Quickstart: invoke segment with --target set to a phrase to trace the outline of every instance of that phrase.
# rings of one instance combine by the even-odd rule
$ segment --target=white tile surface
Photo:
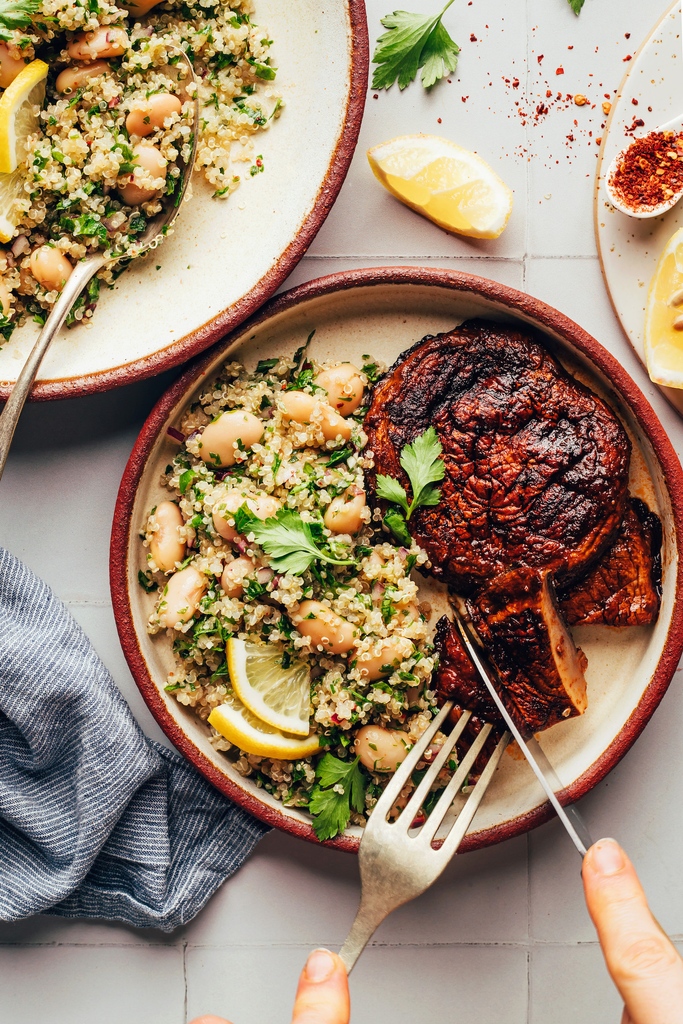
[[[595,253],[591,199],[603,94],[615,90],[635,46],[666,2],[590,0],[577,20],[563,0],[528,0],[520,7],[503,0],[474,0],[452,6],[447,20],[462,48],[459,73],[428,96],[418,87],[369,99],[361,140],[344,188],[331,216],[286,286],[343,269],[397,263],[451,267],[493,278],[547,300],[587,328],[625,365],[647,395],[681,451],[682,424],[649,382],[620,331],[603,287]],[[171,937],[112,924],[42,917],[0,928],[0,1021],[43,1020],[53,1024],[183,1023],[200,1012],[222,1013],[239,1024],[287,1024],[299,969],[312,946],[339,944],[355,911],[358,895],[357,866],[352,858],[271,833],[238,875],[224,886],[195,921]],[[606,974],[581,897],[578,860],[560,828],[552,822],[526,838],[457,859],[430,893],[386,922],[352,977],[355,1024],[389,1020],[404,1024],[424,1019],[519,1024],[605,1024],[619,1019],[619,1003]],[[161,738],[133,683],[116,638],[108,587],[108,541],[115,494],[131,445],[147,413],[174,373],[106,395],[26,409],[1,489],[0,542],[28,562],[70,605],[150,737]],[[648,729],[622,763],[581,805],[595,835],[614,834],[630,849],[663,926],[683,939],[683,895],[679,865],[683,785],[675,768],[683,710],[680,673]],[[365,157],[366,148],[393,135],[418,131],[443,134],[482,153],[515,189],[515,207],[509,229],[498,242],[477,242],[448,236],[398,204],[375,183]],[[380,17],[393,7],[387,0],[367,0],[372,40],[378,34]],[[579,108],[554,100],[561,83],[562,93],[584,92],[597,105]],[[409,10],[435,10],[437,0],[410,0]],[[538,104],[547,102],[549,112],[533,117]]]

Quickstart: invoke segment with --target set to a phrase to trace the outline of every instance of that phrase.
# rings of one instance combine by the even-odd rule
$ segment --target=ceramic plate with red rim
[[[90,328],[63,329],[49,350],[41,368],[33,397],[39,399],[63,398],[100,391],[152,375],[200,353],[247,318],[273,294],[306,251],[324,221],[342,185],[356,145],[364,107],[369,62],[366,18],[363,0],[344,0],[322,5],[316,0],[298,0],[294,5],[276,0],[257,0],[256,17],[274,40],[272,55],[278,69],[276,84],[287,105],[279,119],[258,137],[259,154],[263,156],[265,173],[244,177],[239,189],[227,201],[212,198],[212,187],[195,175],[193,200],[185,205],[172,235],[149,256],[132,264],[110,290],[104,290]],[[13,334],[11,341],[0,348],[0,398],[5,398],[37,335],[38,327],[32,321]]]
[[[604,278],[615,312],[638,357],[645,364],[644,339],[645,313],[649,287],[660,255],[672,234],[683,225],[683,201],[661,217],[638,220],[614,209],[608,201],[604,181],[612,162],[632,138],[643,136],[683,112],[683,59],[681,33],[681,0],[675,0],[659,20],[630,62],[607,120],[597,168],[594,205],[596,239]],[[661,387],[662,393],[683,414],[683,390]]]
[[[422,336],[450,329],[471,315],[536,326],[568,370],[605,398],[620,417],[633,443],[630,489],[659,514],[663,524],[663,596],[660,616],[654,627],[574,629],[575,639],[588,656],[588,711],[543,733],[542,742],[563,783],[566,801],[578,799],[603,778],[632,745],[660,701],[676,669],[683,647],[683,574],[679,561],[683,520],[683,471],[670,443],[649,404],[628,374],[595,339],[554,309],[522,293],[485,279],[446,270],[415,268],[382,268],[342,273],[308,283],[274,299],[251,320],[186,371],[153,409],[136,443],[122,480],[115,514],[111,550],[111,582],[114,609],[123,650],[144,699],[170,740],[218,788],[266,822],[303,838],[316,841],[307,814],[284,806],[236,772],[226,757],[212,748],[207,727],[163,689],[173,661],[171,644],[163,634],[152,638],[145,629],[154,601],[138,584],[138,570],[146,564],[138,533],[150,509],[165,495],[158,478],[178,449],[166,431],[176,426],[185,407],[195,400],[227,358],[238,359],[254,370],[257,360],[293,352],[315,327],[312,354],[320,361],[344,358],[355,362],[366,352],[388,364]],[[526,763],[506,754],[461,849],[474,849],[526,831],[549,817],[549,808]],[[438,585],[426,581],[420,585],[422,598],[432,604],[434,620],[445,607],[445,595]],[[353,827],[328,845],[356,851],[361,830]]]

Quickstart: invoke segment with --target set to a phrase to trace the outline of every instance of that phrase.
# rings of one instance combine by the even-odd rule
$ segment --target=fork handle
[[[389,915],[395,907],[382,905],[362,899],[355,920],[339,954],[349,975],[365,947],[378,927]]]

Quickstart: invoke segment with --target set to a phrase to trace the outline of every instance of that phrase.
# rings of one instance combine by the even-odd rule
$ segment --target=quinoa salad
[[[252,0],[131,0],[127,5],[99,0],[16,0],[20,14],[6,27],[0,7],[0,98],[28,68],[47,76],[29,96],[43,102],[34,104],[34,130],[18,141],[15,197],[0,219],[0,338],[0,343],[29,318],[43,323],[76,262],[98,250],[125,254],[121,264],[100,271],[74,306],[66,323],[71,325],[91,318],[101,286],[111,286],[150,220],[181,191],[181,167],[191,156],[195,130],[199,132],[195,166],[205,181],[198,184],[218,200],[229,198],[242,181],[265,170],[256,137],[279,115],[282,103],[273,83],[277,72],[269,55],[272,42],[266,29],[254,23]],[[180,55],[183,50],[193,64],[198,83],[196,88]],[[195,87],[198,91],[199,125],[194,125]],[[10,192],[9,174],[0,174]]]
[[[237,769],[286,805],[310,811],[317,836],[324,841],[342,832],[349,823],[362,825],[387,780],[436,712],[430,683],[436,660],[426,606],[421,603],[412,571],[428,565],[426,553],[407,537],[404,545],[388,532],[381,508],[372,508],[366,492],[366,473],[373,465],[362,425],[372,384],[381,371],[368,355],[360,368],[347,363],[318,364],[303,347],[292,357],[262,360],[254,372],[230,362],[170,432],[179,450],[160,481],[169,494],[152,509],[141,527],[143,563],[138,582],[156,601],[147,627],[160,643],[172,643],[176,661],[165,690],[209,725],[212,743]],[[239,665],[230,652],[271,658],[282,678],[298,670],[304,681],[303,732],[299,737],[275,730],[244,709],[235,691]],[[420,763],[398,804],[403,805],[425,765]],[[450,777],[444,774],[433,787],[438,792]]]

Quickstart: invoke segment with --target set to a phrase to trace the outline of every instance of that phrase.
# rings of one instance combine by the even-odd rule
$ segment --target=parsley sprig
[[[430,426],[425,432],[403,448],[400,457],[400,463],[410,481],[413,496],[410,500],[403,485],[395,478],[380,474],[376,481],[376,491],[378,496],[398,507],[387,512],[384,521],[397,540],[409,546],[412,541],[406,524],[417,508],[437,505],[440,499],[440,489],[437,485],[445,476],[445,467],[442,457],[442,446],[438,439],[435,429]]]
[[[323,841],[334,837],[344,831],[349,821],[352,809],[361,813],[365,805],[365,777],[357,756],[352,762],[343,761],[328,752],[321,759],[316,768],[316,783],[310,798],[309,809],[313,817],[313,827],[319,840]]]
[[[0,0],[0,39],[7,40],[12,39],[12,30],[24,29],[30,26],[32,20],[30,16],[38,12],[41,0]]]
[[[426,16],[400,10],[381,19],[381,24],[389,30],[379,37],[372,61],[377,65],[373,74],[372,85],[374,89],[388,89],[397,81],[401,91],[416,78],[418,70],[422,69],[421,80],[424,88],[430,88],[439,80],[456,69],[459,48],[442,24],[442,17],[455,0],[449,0],[439,14]]]
[[[235,514],[235,527],[240,534],[252,534],[268,556],[271,568],[282,573],[290,572],[300,576],[315,560],[335,565],[352,565],[355,561],[339,559],[319,546],[319,542],[322,538],[322,529],[317,524],[305,522],[295,511],[288,509],[280,509],[275,516],[262,520],[253,514],[246,504],[239,508]]]
[[[378,38],[372,60],[377,66],[373,71],[372,89],[389,89],[397,80],[400,90],[405,89],[416,77],[421,68],[421,82],[426,89],[456,70],[460,49],[443,25],[442,18],[454,0],[449,0],[440,12],[431,16],[400,10],[381,18],[381,24],[388,30]],[[567,0],[577,17],[581,11],[585,0]]]

